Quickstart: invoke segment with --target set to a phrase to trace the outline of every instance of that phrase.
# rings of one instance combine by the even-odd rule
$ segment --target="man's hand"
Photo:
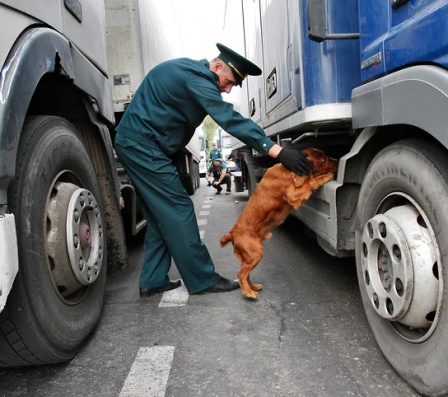
[[[278,153],[277,159],[280,163],[290,170],[294,172],[300,176],[312,174],[311,173],[314,167],[314,165],[307,159],[307,155],[302,152],[291,149],[284,148]]]
[[[209,187],[213,186],[212,185],[211,181],[207,180],[207,186]]]

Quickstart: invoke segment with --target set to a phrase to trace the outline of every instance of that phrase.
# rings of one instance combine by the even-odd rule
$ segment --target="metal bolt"
[[[75,222],[78,222],[79,218],[79,211],[76,209],[74,212],[74,218]]]

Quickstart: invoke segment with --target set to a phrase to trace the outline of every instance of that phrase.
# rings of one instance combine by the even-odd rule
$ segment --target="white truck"
[[[105,0],[106,16],[108,67],[109,77],[112,84],[114,111],[117,122],[119,121],[139,85],[148,71],[156,65],[165,60],[179,56],[183,56],[180,34],[173,13],[172,3],[153,0]],[[184,151],[180,167],[182,180],[189,194],[193,194],[200,184],[200,173],[199,169],[200,157],[200,135],[196,132]]]
[[[99,320],[103,301],[107,270],[123,266],[126,262],[126,233],[134,234],[144,228],[145,220],[140,218],[135,193],[115,158],[113,146],[114,126],[143,76],[156,62],[179,55],[166,46],[166,41],[152,18],[160,18],[157,13],[162,2],[133,0],[91,0],[0,0],[0,213],[0,366],[36,365],[67,361],[74,357]],[[190,194],[199,186],[199,145],[196,137],[184,154],[183,179]],[[110,35],[107,46],[106,25]]]

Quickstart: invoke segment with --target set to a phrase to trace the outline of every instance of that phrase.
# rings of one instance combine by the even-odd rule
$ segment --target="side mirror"
[[[326,21],[325,0],[307,0],[307,15],[308,33],[308,37],[312,40],[318,42],[323,42],[326,38]]]
[[[328,39],[335,40],[358,39],[360,37],[359,33],[327,33],[326,18],[326,0],[307,0],[307,14],[308,36],[311,40],[315,41],[320,43],[321,42]]]

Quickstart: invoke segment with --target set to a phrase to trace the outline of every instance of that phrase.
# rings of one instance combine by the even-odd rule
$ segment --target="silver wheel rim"
[[[104,235],[102,218],[99,210],[97,201],[92,193],[86,189],[81,188],[75,184],[61,180],[62,172],[55,180],[47,206],[47,227],[46,240],[47,254],[50,272],[53,284],[60,297],[68,304],[76,304],[82,297],[87,286],[95,282],[100,273],[103,262]]]
[[[375,312],[391,324],[399,335],[409,342],[420,343],[428,339],[436,329],[443,291],[443,281],[440,277],[442,264],[439,247],[430,223],[422,208],[409,196],[402,193],[394,193],[387,196],[382,202],[376,215],[366,223],[362,234],[361,260],[364,288]]]

